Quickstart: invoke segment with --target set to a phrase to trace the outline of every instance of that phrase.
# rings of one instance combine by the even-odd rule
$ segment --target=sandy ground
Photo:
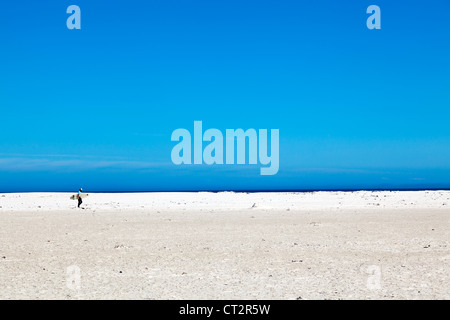
[[[92,194],[84,200],[83,209],[78,209],[67,193],[0,194],[0,299],[450,299],[450,191],[382,192],[355,192],[276,193],[182,193]]]

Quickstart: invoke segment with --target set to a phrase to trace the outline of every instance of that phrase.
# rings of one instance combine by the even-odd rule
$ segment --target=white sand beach
[[[76,201],[70,200],[70,193],[16,193],[0,194],[0,299],[450,299],[450,191],[360,191],[350,192],[275,193],[127,193],[109,194],[92,193],[84,201],[81,209],[76,208]]]

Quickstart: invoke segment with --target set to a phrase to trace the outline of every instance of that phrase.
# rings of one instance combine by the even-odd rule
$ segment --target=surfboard
[[[70,199],[73,200],[77,200],[78,198],[78,194],[75,194],[71,196]],[[90,195],[87,193],[81,193],[80,196],[81,198],[85,198]]]

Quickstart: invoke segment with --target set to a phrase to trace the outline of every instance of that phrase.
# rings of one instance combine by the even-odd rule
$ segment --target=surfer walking
[[[78,209],[82,203],[82,199],[81,195],[82,191],[82,188],[80,188],[78,192],[78,197],[77,195],[78,201]]]

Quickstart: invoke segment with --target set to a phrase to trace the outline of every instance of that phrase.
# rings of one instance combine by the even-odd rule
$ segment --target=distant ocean
[[[83,192],[100,193],[145,193],[168,192],[207,192],[216,193],[225,192],[248,193],[281,193],[285,192],[296,193],[329,192],[346,192],[369,191],[450,191],[450,188],[394,188],[390,189],[382,188],[376,188],[366,189],[362,188],[354,189],[345,189],[347,188],[339,189],[254,189],[250,190],[240,189],[201,190],[203,189],[169,190],[106,190],[86,189],[84,188]],[[45,192],[69,193],[79,191],[72,188],[72,190],[5,190],[0,190],[0,193],[22,193]]]

